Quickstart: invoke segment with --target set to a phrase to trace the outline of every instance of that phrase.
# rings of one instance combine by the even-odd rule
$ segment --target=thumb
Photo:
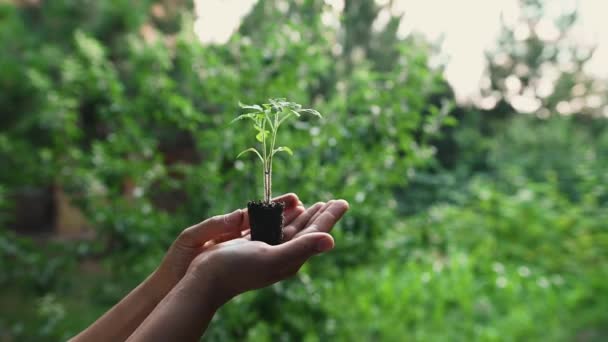
[[[270,254],[274,262],[285,264],[300,264],[304,262],[309,258],[317,254],[329,251],[333,248],[335,244],[332,236],[326,233],[310,233],[291,240],[279,245],[271,247],[272,252]]]
[[[228,214],[215,216],[208,219],[200,223],[185,229],[179,236],[178,241],[181,244],[188,247],[195,247],[203,245],[204,243],[217,237],[223,234],[234,233],[240,233],[245,227],[247,223],[247,215],[245,210],[238,209],[233,212]]]

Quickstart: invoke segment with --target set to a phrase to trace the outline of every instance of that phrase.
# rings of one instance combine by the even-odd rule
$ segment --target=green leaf
[[[278,152],[286,152],[291,156],[293,156],[293,152],[289,147],[285,146],[281,146],[273,150],[272,156],[273,155]]]
[[[313,109],[302,109],[298,111],[301,113],[307,113],[311,114],[320,118],[322,118],[322,115],[317,111]]]
[[[238,154],[236,158],[238,159],[239,158],[244,154],[248,152],[252,152],[256,154],[259,158],[262,163],[264,163],[264,161],[260,153],[254,148],[249,148],[247,149],[242,151]]]
[[[258,133],[256,136],[256,138],[259,142],[263,142],[268,136],[270,132],[266,130],[263,130],[257,127],[255,128],[258,129],[259,132]]]
[[[280,111],[282,109],[284,102],[285,104],[284,99],[278,98],[280,99],[271,99],[273,98],[269,99],[270,104],[273,106],[276,111]]]
[[[279,126],[285,121],[291,117],[292,115],[292,114],[297,116],[298,118],[300,115],[298,113],[292,110],[289,110],[285,112],[286,114],[279,120],[278,125]]]
[[[255,125],[254,123],[254,127],[258,132],[262,132],[264,131],[269,132],[258,123],[256,123]]]
[[[244,114],[240,115],[231,121],[231,124],[237,121],[239,121],[245,119],[250,119],[254,121],[256,120],[256,117],[260,114],[258,113],[246,113],[248,114]]]
[[[238,105],[239,105],[240,108],[247,109],[253,109],[258,111],[261,112],[263,111],[263,108],[261,106],[257,105],[250,105],[244,104],[239,101]]]
[[[270,118],[270,110],[266,109],[263,113],[260,113],[263,115],[263,119],[268,123],[271,129],[272,130],[274,131],[275,129],[271,119]]]

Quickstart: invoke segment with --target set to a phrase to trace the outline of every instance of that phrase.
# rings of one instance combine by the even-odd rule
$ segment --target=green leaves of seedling
[[[249,148],[247,149],[242,151],[238,154],[236,158],[238,159],[239,158],[243,155],[248,152],[252,152],[256,154],[262,162],[263,164],[264,162],[264,160],[260,153],[254,148]]]
[[[286,152],[291,156],[293,156],[293,152],[289,147],[285,146],[281,146],[273,150],[272,155],[276,154],[278,152]]]
[[[243,114],[232,120],[231,123],[233,123],[240,120],[249,119],[256,121],[256,118],[261,114],[257,113],[246,113],[248,114]]]
[[[242,114],[233,119],[232,123],[243,120],[253,120],[253,127],[256,132],[255,138],[262,146],[261,150],[252,147],[245,150],[238,154],[237,158],[248,152],[254,153],[258,156],[264,167],[264,175],[269,175],[264,177],[265,191],[265,201],[270,202],[272,165],[273,156],[279,152],[285,152],[292,156],[293,152],[289,147],[285,146],[275,147],[278,129],[285,121],[292,117],[299,117],[303,114],[310,114],[320,118],[321,114],[317,110],[304,108],[299,104],[281,98],[269,99],[269,103],[249,105],[239,102],[239,107],[248,110],[253,110],[253,112]]]
[[[239,101],[238,105],[239,105],[240,108],[247,109],[251,109],[255,110],[259,112],[263,112],[263,110],[261,106],[257,105],[248,105],[244,104]]]
[[[260,141],[258,142],[263,142],[269,137],[270,133],[271,132],[265,129],[261,126],[255,125],[254,127],[258,132],[256,135],[256,140]]]
[[[307,113],[311,114],[320,118],[322,118],[322,115],[317,111],[313,109],[302,109],[298,112],[303,113]]]

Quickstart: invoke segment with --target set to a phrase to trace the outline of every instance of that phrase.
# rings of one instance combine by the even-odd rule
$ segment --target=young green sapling
[[[292,150],[286,146],[277,146],[276,141],[278,129],[288,119],[301,116],[301,114],[306,113],[321,117],[320,113],[313,109],[305,109],[299,104],[282,99],[269,99],[269,103],[265,103],[261,105],[246,105],[239,103],[240,108],[254,111],[237,116],[232,122],[246,119],[251,120],[256,133],[256,139],[261,147],[260,151],[254,147],[247,149],[238,154],[237,158],[249,152],[254,153],[259,159],[262,164],[264,184],[264,199],[260,201],[249,201],[248,207],[249,220],[252,240],[262,241],[272,245],[276,245],[282,242],[283,214],[284,204],[279,202],[272,202],[272,164],[274,155],[279,152],[285,152],[293,156]]]

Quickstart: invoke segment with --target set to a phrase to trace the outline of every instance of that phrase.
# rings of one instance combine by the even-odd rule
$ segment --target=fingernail
[[[343,199],[339,199],[338,202],[343,202],[341,203],[345,204],[347,210],[349,209],[350,205],[351,204],[347,203],[349,202]]]
[[[316,247],[318,252],[325,252],[331,250],[333,247],[333,242],[330,240],[325,238],[318,240]]]

